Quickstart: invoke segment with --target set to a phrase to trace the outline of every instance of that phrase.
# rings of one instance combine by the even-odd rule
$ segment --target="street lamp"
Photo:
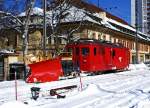
[[[138,54],[138,28],[136,23],[136,30],[135,43],[135,48],[136,46],[135,51],[136,51],[135,56],[135,60],[137,61],[135,61],[137,65],[139,63]]]
[[[46,21],[46,10],[47,4],[47,0],[44,0],[44,4],[43,2],[44,6],[43,4],[44,11],[43,14],[44,12],[43,23],[43,54],[45,60],[46,58],[46,36],[47,38],[46,34],[47,36],[46,29],[47,28]]]

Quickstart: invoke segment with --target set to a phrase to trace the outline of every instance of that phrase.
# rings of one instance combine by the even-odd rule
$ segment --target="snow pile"
[[[141,64],[130,64],[129,66],[129,70],[146,70],[144,69],[148,70],[148,67],[143,63],[139,63]]]
[[[1,108],[32,108],[30,107],[29,106],[24,104],[24,103],[17,101],[13,101],[11,102],[5,103],[1,106],[0,107]]]
[[[150,108],[150,101],[148,100],[143,101],[139,102],[139,105],[138,103],[137,108]]]
[[[82,95],[90,95],[99,94],[100,92],[100,91],[97,85],[93,84],[89,84],[86,89],[81,92]]]

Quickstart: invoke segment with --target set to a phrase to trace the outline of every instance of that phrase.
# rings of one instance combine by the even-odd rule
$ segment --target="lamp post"
[[[135,6],[136,4],[135,9],[136,7],[135,11],[136,23],[136,30],[135,43],[135,48],[136,46],[135,51],[136,49],[135,60],[136,64],[140,63],[139,62],[138,55],[138,2],[139,1],[135,0]]]
[[[98,8],[100,6],[99,1],[100,0],[96,1],[98,2]]]
[[[44,6],[43,4],[44,11],[43,24],[43,55],[45,60],[46,58],[46,33],[47,35],[46,30],[47,27],[46,22],[46,9],[47,5],[45,4],[47,4],[47,0],[44,0],[44,4],[43,2]]]

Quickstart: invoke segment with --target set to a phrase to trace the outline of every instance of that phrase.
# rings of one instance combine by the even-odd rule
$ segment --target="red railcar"
[[[101,72],[116,70],[122,70],[128,67],[129,65],[130,58],[130,54],[129,49],[119,44],[114,44],[107,42],[91,39],[81,39],[77,41],[70,44],[67,44],[66,49],[67,51],[72,52],[72,56],[70,58],[70,53],[64,53],[57,58],[55,58],[51,60],[43,61],[29,65],[31,71],[30,72],[26,81],[31,83],[32,82],[44,82],[55,81],[59,79],[59,76],[67,76],[71,74],[73,73],[71,72],[78,72],[93,73],[95,74]],[[60,58],[61,56],[61,60]]]
[[[72,49],[73,60],[73,64],[76,69],[80,68],[80,71],[85,72],[98,72],[114,70],[122,70],[128,67],[130,60],[130,54],[129,49],[124,47],[123,45],[119,44],[113,44],[105,41],[101,41],[92,39],[81,39],[76,42],[69,44],[68,44],[66,48],[69,50]]]

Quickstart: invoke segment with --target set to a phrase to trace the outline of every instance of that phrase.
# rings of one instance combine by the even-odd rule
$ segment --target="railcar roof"
[[[114,47],[125,48],[122,44],[118,43],[114,44],[116,43],[112,43],[109,41],[100,40],[92,39],[80,39],[72,43],[75,44],[98,44],[108,46]]]

